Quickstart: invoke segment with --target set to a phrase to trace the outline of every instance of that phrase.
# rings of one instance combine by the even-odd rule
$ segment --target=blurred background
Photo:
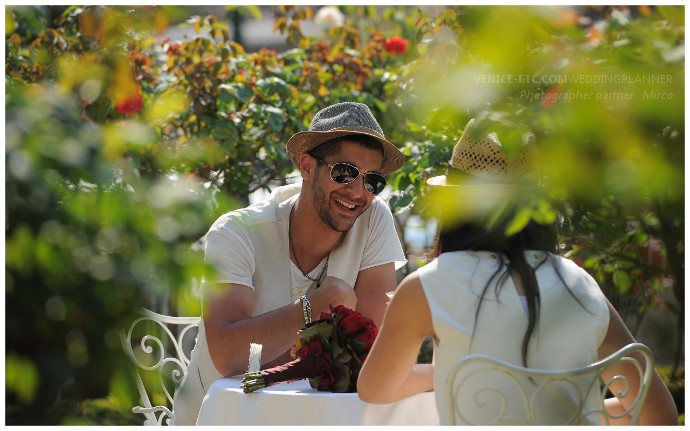
[[[172,316],[200,316],[198,289],[202,274],[213,275],[204,265],[201,244],[205,232],[219,215],[258,200],[274,187],[299,179],[284,149],[291,134],[307,129],[312,116],[321,108],[344,100],[367,103],[387,135],[409,158],[403,169],[390,175],[384,197],[392,208],[409,262],[400,278],[422,265],[436,230],[435,208],[446,203],[428,200],[425,179],[445,172],[451,150],[470,118],[476,118],[479,131],[497,131],[509,155],[518,149],[522,129],[536,134],[545,196],[526,203],[509,228],[518,232],[528,221],[557,222],[563,252],[591,274],[628,323],[636,338],[653,349],[658,367],[684,414],[684,254],[685,64],[683,6],[493,6],[141,6],[5,6],[5,349],[6,424],[140,424],[130,408],[140,402],[119,337],[144,308]],[[471,211],[473,202],[466,202],[457,212]]]

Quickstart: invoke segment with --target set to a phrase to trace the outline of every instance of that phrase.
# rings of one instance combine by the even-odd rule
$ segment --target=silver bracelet
[[[300,299],[302,303],[302,307],[304,316],[305,324],[307,324],[311,323],[312,319],[311,312],[311,305],[308,299],[304,295],[300,297]]]

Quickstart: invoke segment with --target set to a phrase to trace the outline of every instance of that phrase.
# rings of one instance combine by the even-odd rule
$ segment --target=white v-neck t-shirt
[[[288,233],[290,211],[301,190],[301,183],[276,188],[267,200],[224,214],[214,223],[205,237],[205,260],[213,264],[216,270],[214,284],[238,284],[250,287],[254,292],[254,316],[280,308],[291,303],[312,284],[290,260]],[[365,269],[394,262],[396,270],[407,263],[396,231],[392,214],[386,202],[376,196],[370,206],[357,219],[352,227],[331,252],[326,274],[340,278],[354,288],[359,272]],[[202,317],[196,345],[192,353],[187,372],[175,397],[174,411],[179,425],[194,425],[205,393],[211,383],[222,377],[213,364],[206,343],[204,322]],[[314,277],[318,275],[324,262],[322,262],[309,274]],[[204,281],[203,288],[212,282]]]

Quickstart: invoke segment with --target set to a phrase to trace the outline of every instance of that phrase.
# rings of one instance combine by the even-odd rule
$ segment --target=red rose
[[[367,331],[360,334],[356,337],[358,340],[363,341],[365,345],[365,349],[369,350],[372,346],[374,341],[378,334],[378,328],[374,325],[370,325],[367,327]]]
[[[368,326],[365,330],[360,332],[350,339],[349,343],[353,350],[357,355],[359,359],[363,361],[370,350],[377,335],[377,328],[374,326]]]
[[[342,318],[349,316],[354,311],[342,305],[338,305],[334,307],[331,304],[329,307],[330,313],[326,312],[322,312],[319,319],[330,317],[334,314]]]
[[[338,305],[335,307],[331,307],[331,312],[335,313],[344,318],[356,312],[342,305]]]
[[[368,326],[368,323],[360,313],[355,311],[351,314],[343,319],[340,324],[340,327],[344,335],[347,336],[357,333]]]
[[[325,354],[316,358],[314,364],[314,370],[319,379],[319,389],[324,390],[330,390],[337,377],[334,371],[332,357],[330,353],[326,352]]]
[[[308,355],[319,357],[323,354],[323,348],[320,342],[314,339],[307,343],[302,346],[299,352],[299,357],[304,357]],[[327,352],[326,354],[331,355]]]
[[[128,116],[137,112],[143,108],[142,96],[137,89],[135,94],[130,95],[121,100],[116,102],[116,106],[117,112],[122,113]]]
[[[395,36],[391,38],[386,40],[384,46],[385,50],[392,54],[398,53],[403,54],[406,52],[408,41],[398,36]]]

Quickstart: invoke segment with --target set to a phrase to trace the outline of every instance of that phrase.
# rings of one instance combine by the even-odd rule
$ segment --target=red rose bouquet
[[[360,313],[343,306],[330,307],[330,313],[322,313],[320,319],[312,322],[298,332],[300,337],[291,350],[294,360],[281,366],[254,372],[247,372],[243,379],[243,390],[247,393],[282,382],[304,379],[309,379],[310,385],[320,391],[343,392],[356,392],[356,384],[360,369],[378,333],[376,325],[368,318],[363,317]]]

